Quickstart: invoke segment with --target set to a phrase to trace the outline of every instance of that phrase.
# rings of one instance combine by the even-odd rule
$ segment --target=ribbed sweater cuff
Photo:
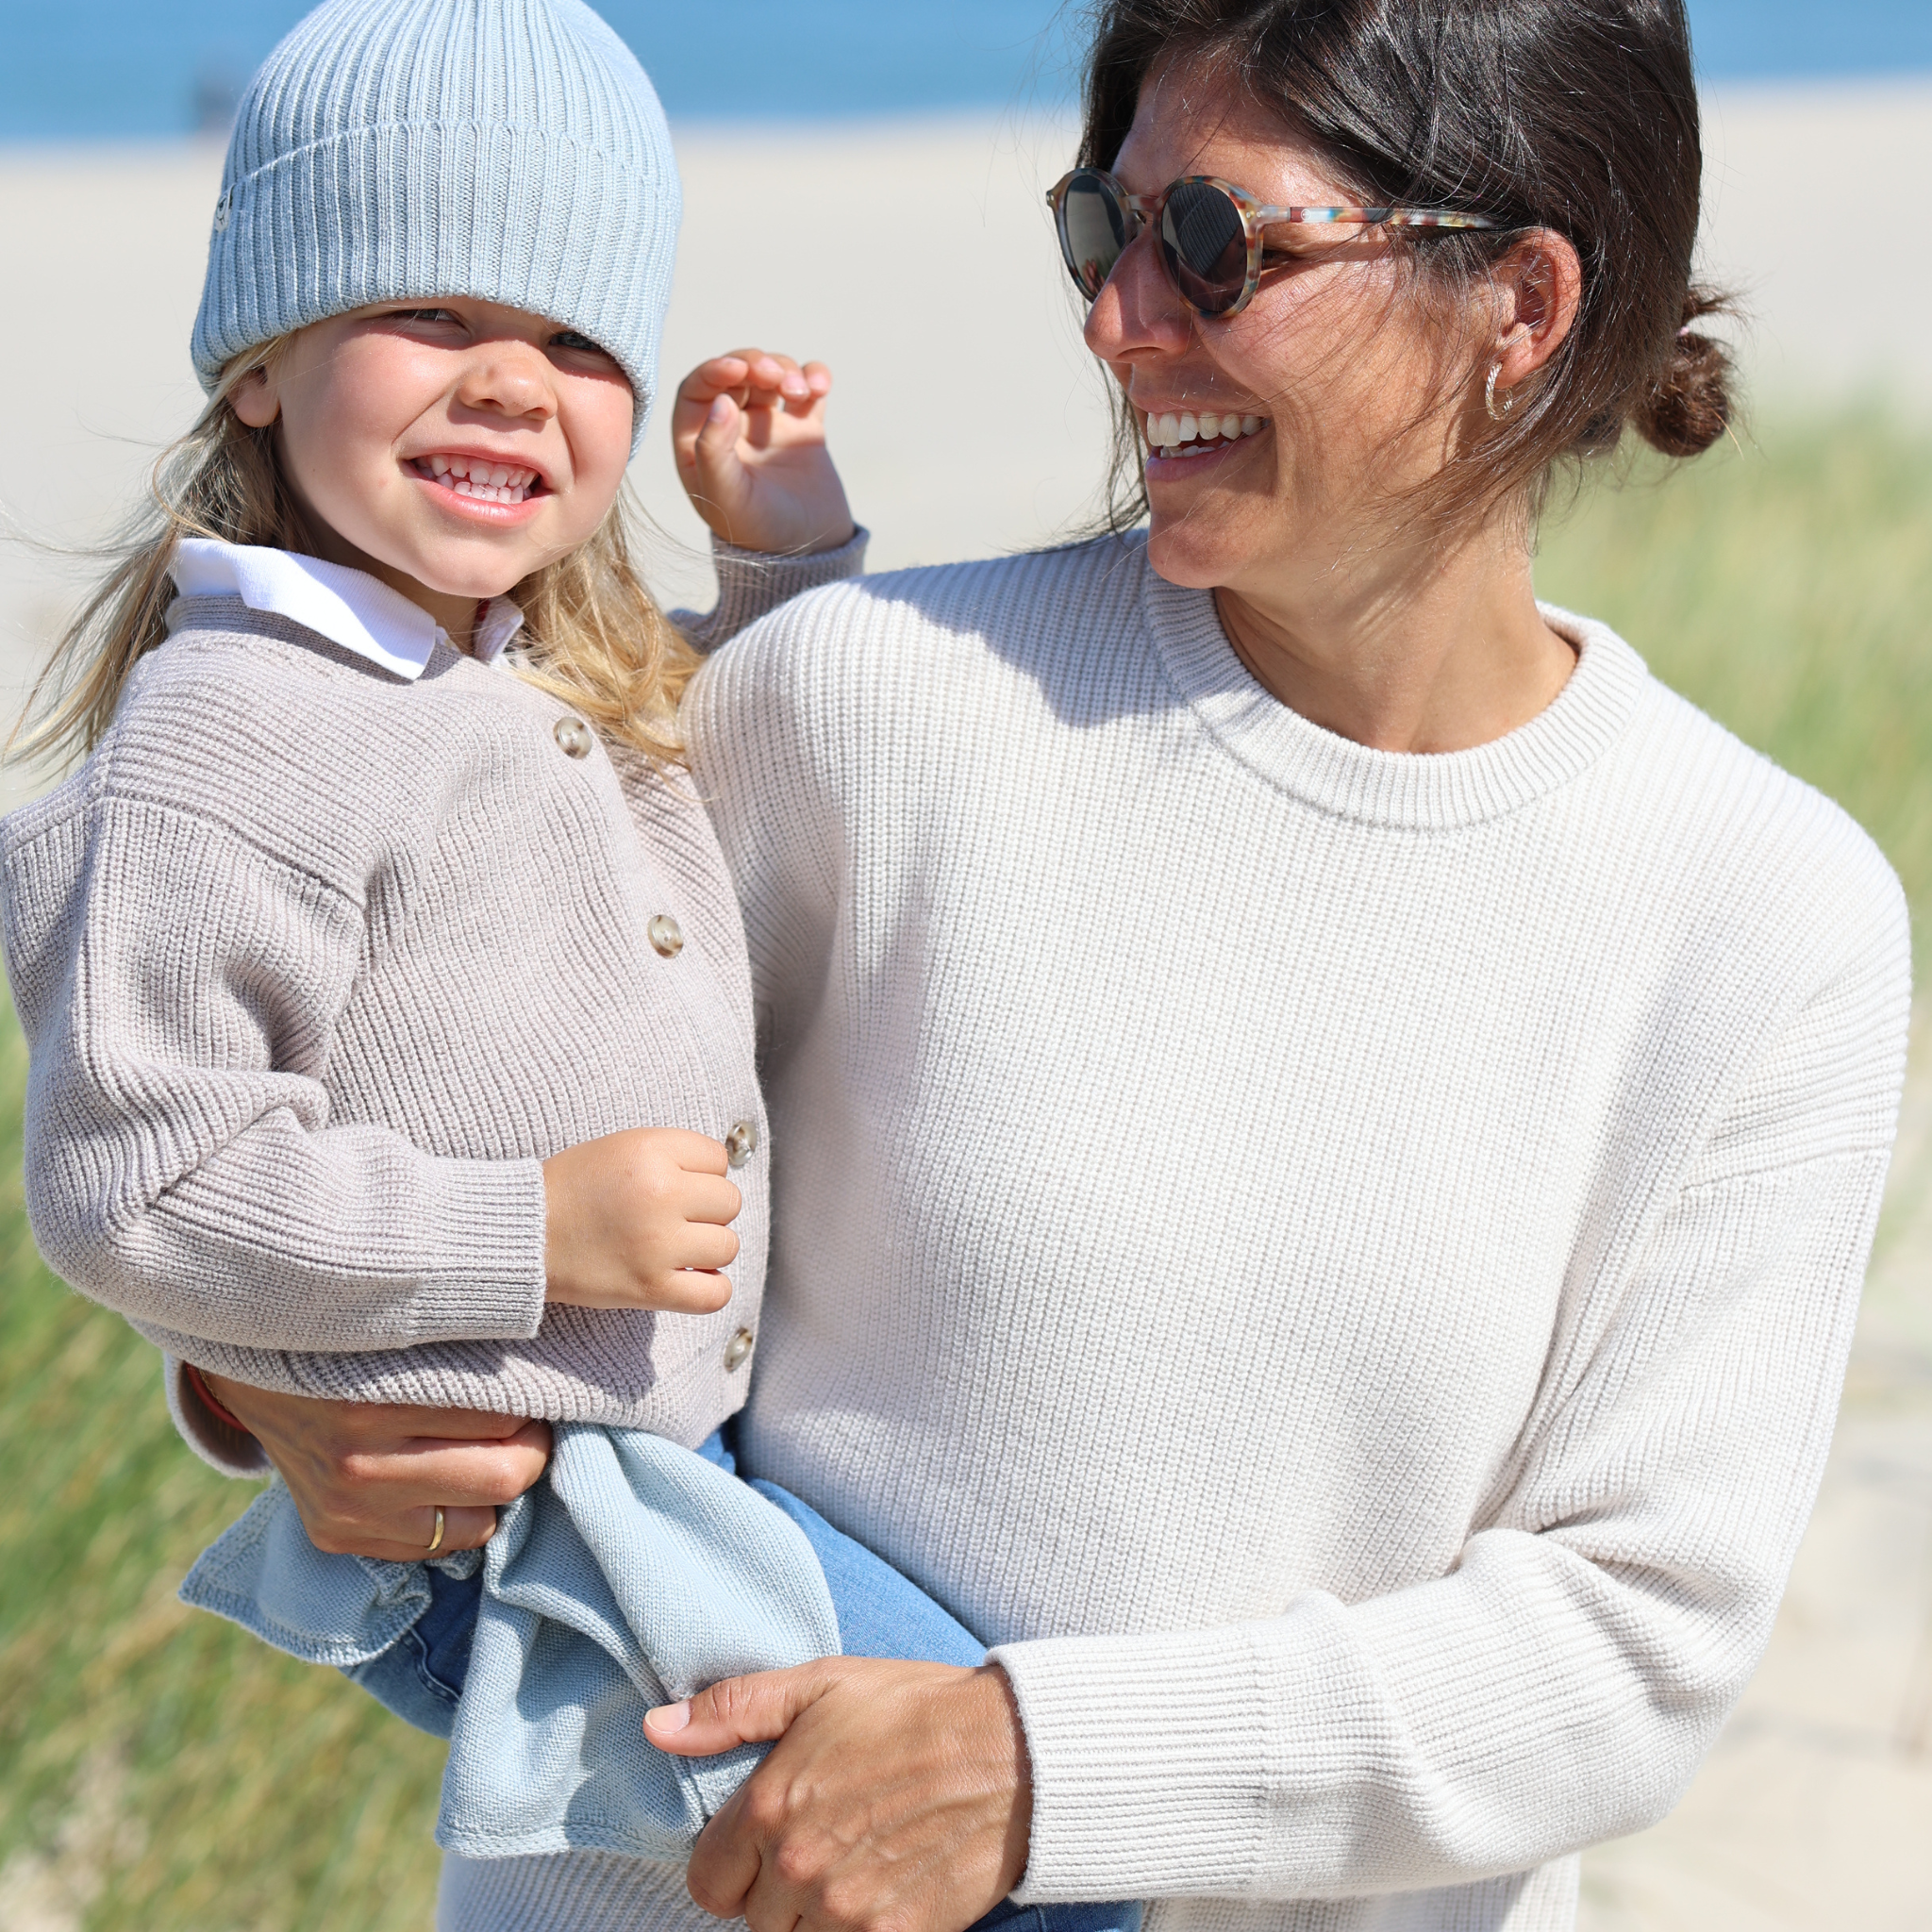
[[[712,555],[720,594],[714,609],[701,616],[680,611],[673,615],[697,650],[714,652],[750,624],[803,592],[862,575],[871,532],[859,525],[850,541],[835,549],[799,556],[775,555],[743,549],[713,537]]]
[[[1146,1636],[1041,1640],[1001,1646],[990,1653],[1012,1682],[1031,1762],[1034,1807],[1028,1867],[1014,1899],[1023,1904],[1195,1893],[1240,1894],[1260,1865],[1266,1816],[1267,1723],[1253,1636],[1241,1625],[1217,1629]]]
[[[435,1341],[527,1339],[536,1336],[545,1312],[545,1193],[541,1161],[451,1161],[443,1164],[437,1204],[438,1229],[429,1250],[441,1257],[433,1279],[421,1282],[410,1296],[408,1310],[408,1346]]]
[[[224,1475],[239,1478],[258,1478],[271,1474],[271,1465],[258,1441],[230,1428],[208,1411],[184,1373],[184,1364],[177,1357],[162,1355],[166,1398],[171,1418],[185,1442],[200,1458]]]

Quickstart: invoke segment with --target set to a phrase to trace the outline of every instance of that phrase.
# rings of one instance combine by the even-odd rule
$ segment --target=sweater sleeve
[[[530,1337],[544,1312],[544,1201],[540,1163],[436,1158],[387,1128],[334,1121],[324,1078],[337,1024],[368,940],[363,908],[341,888],[181,804],[102,795],[7,848],[5,888],[8,962],[31,1056],[25,1116],[25,1195],[34,1236],[50,1264],[75,1288],[142,1324],[244,1347],[357,1352],[447,1339]]]
[[[746,550],[713,536],[711,549],[719,588],[718,602],[708,614],[680,610],[671,613],[672,620],[698,651],[708,656],[755,621],[808,591],[861,575],[871,533],[861,525],[844,544],[833,550],[799,556],[777,556]]]
[[[1517,1871],[1657,1821],[1679,1796],[1759,1658],[1822,1473],[1883,1184],[1903,1071],[1908,973],[1901,907],[1884,933],[1781,1028],[1662,1201],[1625,1265],[1592,1282],[1562,1333],[1518,1452],[1449,1574],[1381,1598],[1353,1603],[1310,1591],[1268,1621],[1134,1637],[1080,1636],[1008,1644],[991,1652],[1011,1677],[1031,1754],[1036,1808],[1024,1901],[1194,1894],[1284,1900],[1419,1890]]]
[[[178,1434],[198,1457],[221,1474],[240,1478],[262,1478],[274,1473],[258,1441],[230,1427],[208,1409],[184,1372],[184,1364],[176,1357],[162,1354],[164,1393],[169,1413]]]

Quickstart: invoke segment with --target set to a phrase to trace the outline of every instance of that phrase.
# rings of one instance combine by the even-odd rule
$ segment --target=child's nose
[[[511,342],[490,342],[467,364],[458,389],[458,401],[467,406],[514,416],[546,418],[556,413],[556,396],[549,361],[533,344]]]

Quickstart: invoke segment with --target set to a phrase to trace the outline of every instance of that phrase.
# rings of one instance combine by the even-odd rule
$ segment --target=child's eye
[[[615,359],[600,345],[579,332],[573,330],[561,330],[550,339],[550,348],[575,355],[591,357],[614,367]]]

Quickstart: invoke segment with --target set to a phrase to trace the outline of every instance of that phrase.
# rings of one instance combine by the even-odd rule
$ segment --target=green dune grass
[[[1896,433],[1870,416],[1838,424],[1770,425],[1757,441],[1721,447],[1673,475],[1659,464],[1640,464],[1624,488],[1598,491],[1545,536],[1537,575],[1543,597],[1610,623],[1643,654],[1655,673],[1760,750],[1841,803],[1874,837],[1902,876],[1917,915],[1932,908],[1932,441]]]
[[[67,1294],[40,1266],[24,1224],[18,1174],[24,1052],[8,1016],[0,1043],[0,1923],[98,1932],[381,1932],[429,1924],[437,1859],[430,1841],[441,1747],[391,1721],[330,1672],[300,1668],[173,1600],[191,1558],[245,1498],[181,1449],[165,1417],[154,1355],[113,1318]],[[1648,478],[1594,496],[1546,539],[1539,574],[1544,595],[1613,623],[1670,681],[1749,740],[1844,803],[1872,831],[1903,874],[1917,908],[1932,905],[1932,446],[1869,421],[1766,429],[1761,443],[1724,450],[1660,487]]]
[[[432,1920],[437,1857],[430,1837],[442,1747],[391,1719],[332,1672],[297,1665],[215,1619],[182,1609],[173,1593],[192,1557],[253,1492],[213,1474],[178,1444],[161,1399],[155,1352],[112,1316],[77,1299],[49,1276],[33,1249],[20,1198],[20,1117],[26,1057],[8,1010],[0,1061],[0,1924],[128,1932],[421,1932]]]

